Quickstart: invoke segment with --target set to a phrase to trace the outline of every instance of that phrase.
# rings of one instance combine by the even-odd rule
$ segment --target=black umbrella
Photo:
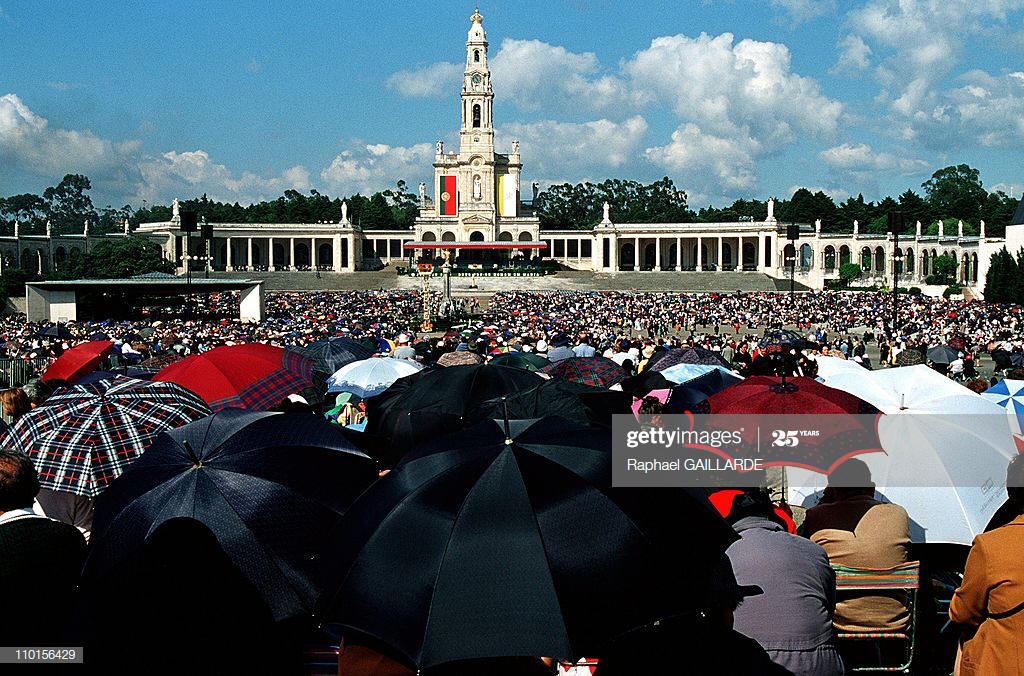
[[[957,350],[947,345],[932,347],[928,349],[926,354],[928,360],[936,364],[948,364],[957,359],[959,354]]]
[[[705,400],[710,396],[727,388],[741,381],[740,377],[716,369],[678,385],[670,385],[671,391],[665,406],[665,413],[680,413],[693,410],[693,406]]]
[[[373,349],[353,339],[342,337],[333,337],[312,343],[307,346],[293,349],[309,358],[313,361],[315,371],[325,375],[323,379],[319,380],[320,383],[343,366],[349,363],[371,357],[375,353]]]
[[[666,351],[655,351],[645,370],[662,371],[670,367],[681,363],[723,366],[728,369],[733,367],[719,353],[698,346],[673,349]]]
[[[323,533],[334,525],[351,502],[377,477],[376,463],[350,445],[335,427],[312,415],[253,412],[228,409],[163,435],[111,485],[97,505],[91,553],[86,566],[86,576],[95,581],[132,555],[162,522],[175,517],[190,517],[204,523],[214,534],[227,555],[258,590],[277,620],[311,610],[320,592],[314,580]]]
[[[661,389],[669,389],[673,387],[673,383],[666,379],[661,373],[650,368],[646,368],[645,370],[635,376],[628,377],[620,383],[623,391],[637,398],[641,398],[654,390]]]
[[[531,388],[483,402],[464,416],[466,424],[475,423],[488,419],[500,419],[507,416],[511,419],[531,419],[546,416],[558,416],[583,425],[591,424],[608,428],[612,427],[612,416],[616,414],[631,415],[632,396],[626,393],[559,379],[551,379]]]
[[[776,329],[772,331],[766,331],[763,337],[757,342],[758,348],[765,348],[780,347],[799,351],[811,349],[818,347],[818,345],[808,340],[795,331],[791,331],[788,329]]]
[[[357,500],[331,538],[332,548],[325,558],[337,584],[325,603],[320,617],[387,644],[421,669],[461,659],[543,655],[564,659],[600,653],[614,637],[655,620],[695,607],[692,580],[710,569],[736,535],[711,507],[703,493],[674,489],[645,490],[611,487],[611,439],[607,432],[578,426],[557,417],[531,421],[487,422],[419,448]]]
[[[89,339],[91,341],[107,341],[112,340],[108,334],[101,332],[94,332]]]
[[[69,330],[64,325],[56,324],[55,325],[49,326],[41,330],[38,335],[42,336],[63,339],[70,339],[73,337]]]
[[[387,440],[385,463],[390,465],[417,444],[442,434],[455,431],[481,419],[473,418],[467,423],[467,413],[486,401],[527,390],[545,381],[537,374],[517,368],[479,364],[475,365],[459,365],[436,369],[427,369],[399,380],[382,393],[367,400],[367,425],[365,431],[371,437],[379,437]]]

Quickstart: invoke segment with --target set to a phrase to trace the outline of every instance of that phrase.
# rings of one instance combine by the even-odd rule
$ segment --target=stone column
[[[312,264],[314,269],[318,269],[319,265],[319,258],[317,246],[315,237],[311,237],[310,240],[311,258]]]
[[[699,236],[696,239],[696,244],[697,262],[696,267],[698,271],[703,271],[704,265],[704,261],[703,248],[702,244],[703,238]]]
[[[226,270],[230,271],[234,265],[232,243],[232,238],[227,236],[226,241]]]
[[[246,261],[247,267],[252,268],[253,266],[253,262],[252,257],[253,253],[252,244],[252,240],[251,236],[246,238],[247,246],[247,256]]]
[[[333,237],[333,252],[332,263],[333,271],[337,272],[341,271],[341,238],[340,234],[335,234]]]
[[[639,246],[640,248],[640,237],[634,237],[634,260],[633,271],[640,271],[640,262],[641,260]]]
[[[675,271],[681,271],[683,266],[683,253],[682,244],[683,238],[680,236],[676,238],[676,246],[677,244],[676,252]]]
[[[717,239],[717,252],[716,271],[722,272],[723,268],[723,237],[719,236]]]
[[[655,269],[660,272],[662,268],[662,260],[661,247],[662,241],[660,237],[655,237],[656,252],[656,256]]]
[[[295,237],[288,237],[288,267],[294,270],[295,268]]]

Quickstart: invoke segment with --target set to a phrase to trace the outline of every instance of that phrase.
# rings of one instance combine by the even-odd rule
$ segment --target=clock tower
[[[477,9],[471,17],[471,24],[466,45],[466,64],[461,94],[462,112],[462,122],[460,132],[460,152],[465,153],[481,153],[493,155],[494,141],[493,118],[493,93],[490,73],[487,63],[487,37],[482,25],[483,17]]]

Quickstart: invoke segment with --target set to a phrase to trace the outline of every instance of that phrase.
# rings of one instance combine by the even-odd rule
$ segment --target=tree
[[[1011,221],[1020,200],[1007,195],[1002,191],[995,191],[988,194],[981,209],[980,218],[986,222],[986,236],[1004,237],[1006,225]]]
[[[953,218],[976,222],[980,218],[981,210],[987,199],[987,194],[982,185],[979,171],[965,164],[943,168],[933,173],[932,178],[923,183],[929,205],[935,216],[942,218]]]
[[[986,274],[984,292],[985,300],[992,302],[1014,302],[1016,290],[1019,285],[1021,273],[1018,263],[1004,246],[998,251],[992,254],[989,268]]]
[[[44,232],[47,209],[47,204],[42,198],[36,195],[27,193],[0,199],[0,217],[5,233],[13,234],[15,221],[21,221],[21,234],[38,233]]]
[[[88,177],[78,174],[67,174],[57,186],[47,188],[42,195],[47,204],[47,216],[51,221],[55,234],[82,233],[85,220],[89,220],[95,224],[99,217],[87,192],[92,187]]]
[[[851,230],[853,225],[853,221],[857,221],[864,227],[874,219],[874,204],[869,202],[865,202],[862,194],[859,194],[855,197],[850,197],[839,206],[839,217],[843,227],[846,230]]]
[[[955,256],[948,254],[943,254],[935,258],[932,271],[937,284],[947,284],[955,280],[955,276],[958,266],[958,262]]]
[[[120,238],[103,240],[84,256],[70,256],[59,273],[59,277],[67,278],[119,279],[152,272],[174,273],[174,265],[163,258],[159,245],[143,237],[132,236]]]
[[[861,266],[855,263],[843,263],[839,269],[839,277],[844,286],[848,286],[851,281],[860,277],[862,273],[862,269]]]

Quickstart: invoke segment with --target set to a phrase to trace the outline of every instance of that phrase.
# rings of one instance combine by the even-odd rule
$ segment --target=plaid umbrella
[[[441,355],[436,362],[437,366],[444,367],[463,365],[473,365],[483,363],[483,359],[479,354],[465,350],[459,351],[447,352]]]
[[[282,401],[288,394],[297,393],[313,385],[313,363],[309,358],[284,348],[260,344],[243,344],[216,348],[207,352],[189,357],[164,368],[153,377],[154,381],[174,382],[187,388],[199,395],[215,412],[229,407],[256,410],[268,410]]]
[[[564,359],[541,370],[555,378],[599,387],[609,387],[624,380],[628,375],[623,368],[611,360],[603,357],[573,357]]]
[[[97,340],[78,345],[66,351],[51,364],[42,377],[42,380],[62,380],[68,383],[73,383],[83,376],[94,370],[113,349],[113,343],[108,340]]]
[[[647,370],[662,371],[679,364],[687,364],[717,366],[723,366],[728,369],[732,366],[718,353],[698,346],[674,349],[666,351],[659,350],[655,351],[648,363]]]
[[[318,341],[307,346],[299,348],[293,348],[295,352],[305,356],[313,361],[315,371],[322,373],[326,376],[332,374],[346,364],[371,357],[374,351],[353,339],[342,337],[334,337]]]
[[[923,364],[925,360],[923,354],[917,349],[913,348],[909,348],[901,351],[896,357],[896,364],[899,366],[910,366]]]
[[[42,487],[90,497],[98,495],[137,457],[145,450],[159,433],[182,425],[210,414],[210,409],[201,399],[181,386],[171,383],[154,383],[131,378],[115,378],[59,390],[42,405],[19,418],[0,441],[8,448],[26,453],[34,461]]]

